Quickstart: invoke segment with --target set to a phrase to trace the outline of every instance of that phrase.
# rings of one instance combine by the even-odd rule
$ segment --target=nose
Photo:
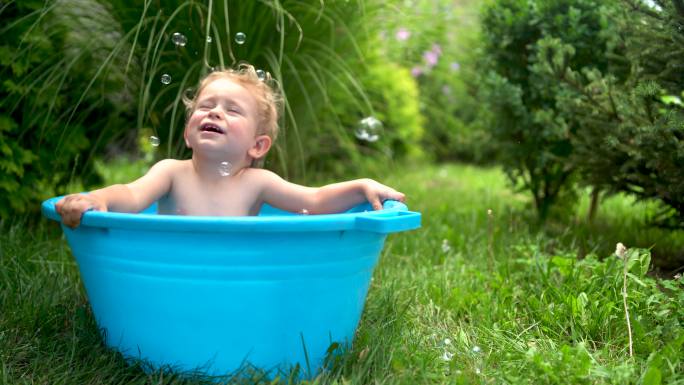
[[[221,108],[220,106],[216,106],[209,111],[208,116],[211,118],[221,119]]]

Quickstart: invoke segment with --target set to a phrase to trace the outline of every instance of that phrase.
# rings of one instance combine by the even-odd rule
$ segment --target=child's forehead
[[[225,77],[224,78],[220,78],[210,81],[202,90],[199,97],[206,96],[222,95],[243,94],[251,94],[250,90],[246,87],[236,80]]]

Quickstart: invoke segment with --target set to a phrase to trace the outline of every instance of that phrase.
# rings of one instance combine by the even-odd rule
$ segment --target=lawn
[[[675,272],[669,267],[645,275],[651,253],[657,260],[675,259],[684,247],[684,235],[646,227],[644,223],[655,208],[619,195],[604,201],[593,225],[585,222],[586,197],[567,222],[552,221],[543,226],[536,224],[526,196],[511,192],[500,169],[455,165],[430,166],[416,165],[383,176],[382,181],[407,193],[409,207],[424,214],[422,229],[390,236],[374,274],[365,309],[353,347],[343,353],[329,371],[314,379],[315,383],[361,384],[488,383],[684,384],[684,330],[684,280],[668,278]],[[55,223],[5,219],[0,237],[0,382],[11,384],[180,384],[213,383],[205,378],[191,377],[167,371],[146,374],[139,364],[128,365],[121,356],[103,346],[83,291],[76,266]],[[632,357],[622,295],[624,263],[613,254],[617,241],[630,247],[626,290],[633,349]],[[268,379],[244,379],[239,383],[289,383],[286,376]]]

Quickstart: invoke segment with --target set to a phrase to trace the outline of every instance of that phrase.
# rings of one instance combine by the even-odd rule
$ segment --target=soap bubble
[[[266,78],[266,72],[260,69],[258,69],[257,71],[256,69],[256,74],[259,79],[259,80],[264,81]]]
[[[211,36],[207,36],[206,40],[208,44],[209,43],[212,43],[212,38]]]
[[[185,46],[187,42],[187,38],[182,34],[178,32],[174,32],[172,36],[172,40],[174,44],[178,46],[183,47]]]
[[[479,353],[481,352],[481,348],[479,346],[475,345],[474,347],[473,345],[472,352],[475,353]]]
[[[246,35],[242,32],[237,32],[235,36],[235,42],[240,45],[244,44],[246,40]]]
[[[150,136],[149,141],[150,139],[150,144],[155,147],[158,147],[160,144],[160,139],[158,137],[154,136]]]
[[[232,166],[229,162],[225,161],[223,162],[221,162],[219,166],[219,172],[221,176],[229,176],[231,173]]]
[[[379,120],[374,117],[370,116],[365,118],[360,121],[355,131],[355,135],[358,139],[363,140],[369,142],[374,142],[378,140],[380,136],[380,132],[382,129],[382,124]]]
[[[161,82],[166,85],[170,84],[172,79],[171,80],[171,76],[168,74],[163,74],[161,77]]]

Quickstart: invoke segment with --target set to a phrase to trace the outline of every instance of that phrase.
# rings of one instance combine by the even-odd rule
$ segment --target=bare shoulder
[[[243,170],[241,174],[243,178],[244,178],[252,182],[269,184],[282,179],[275,173],[269,170],[257,168],[248,168]]]
[[[160,173],[172,175],[185,171],[192,167],[189,160],[163,159],[154,164],[150,169],[148,173],[152,173],[156,174]]]
[[[166,159],[164,159],[159,161],[152,166],[152,168],[167,169],[176,169],[186,167],[188,167],[190,161],[188,160]]]

